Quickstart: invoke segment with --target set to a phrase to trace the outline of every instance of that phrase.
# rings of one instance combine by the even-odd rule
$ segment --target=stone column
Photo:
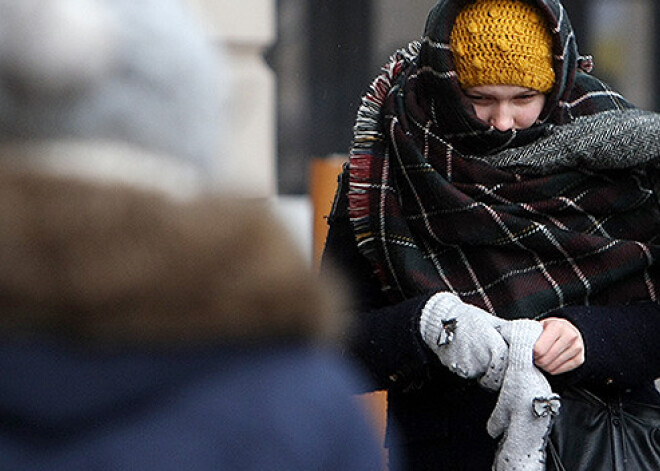
[[[231,73],[231,98],[229,106],[229,141],[223,146],[230,159],[231,177],[221,176],[223,189],[239,190],[251,196],[266,197],[274,196],[277,191],[276,165],[275,76],[264,60],[264,51],[275,41],[276,29],[276,0],[186,0],[198,11],[213,40],[223,43],[228,53]]]

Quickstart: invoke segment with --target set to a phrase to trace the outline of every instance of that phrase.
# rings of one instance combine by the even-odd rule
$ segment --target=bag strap
[[[551,469],[554,471],[567,471],[562,462],[558,452],[555,447],[554,443],[550,440],[548,440],[546,454],[547,452],[547,459],[554,467]]]

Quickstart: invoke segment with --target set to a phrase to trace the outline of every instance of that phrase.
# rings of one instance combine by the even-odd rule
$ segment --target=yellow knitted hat
[[[538,8],[519,0],[478,0],[461,11],[456,20],[451,35],[450,43],[460,84],[464,89],[484,85],[512,85],[530,88],[543,93],[549,92],[554,84],[555,76],[552,64],[552,39],[546,20]]]

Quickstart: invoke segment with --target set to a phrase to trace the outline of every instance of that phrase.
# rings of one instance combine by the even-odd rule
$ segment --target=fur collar
[[[283,336],[304,338],[333,335],[339,329],[333,302],[327,293],[336,291],[320,284],[278,223],[273,218],[264,202],[215,196],[202,196],[184,201],[165,198],[159,193],[118,185],[22,170],[4,165],[0,167],[0,295],[3,329],[63,332],[79,339],[138,342],[177,342],[252,339]]]

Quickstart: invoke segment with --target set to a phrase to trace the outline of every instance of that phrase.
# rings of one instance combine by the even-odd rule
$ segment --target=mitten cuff
[[[503,336],[509,345],[509,369],[521,370],[533,367],[533,350],[536,343],[543,331],[541,322],[530,320],[516,320],[509,323],[509,325],[501,330]]]

